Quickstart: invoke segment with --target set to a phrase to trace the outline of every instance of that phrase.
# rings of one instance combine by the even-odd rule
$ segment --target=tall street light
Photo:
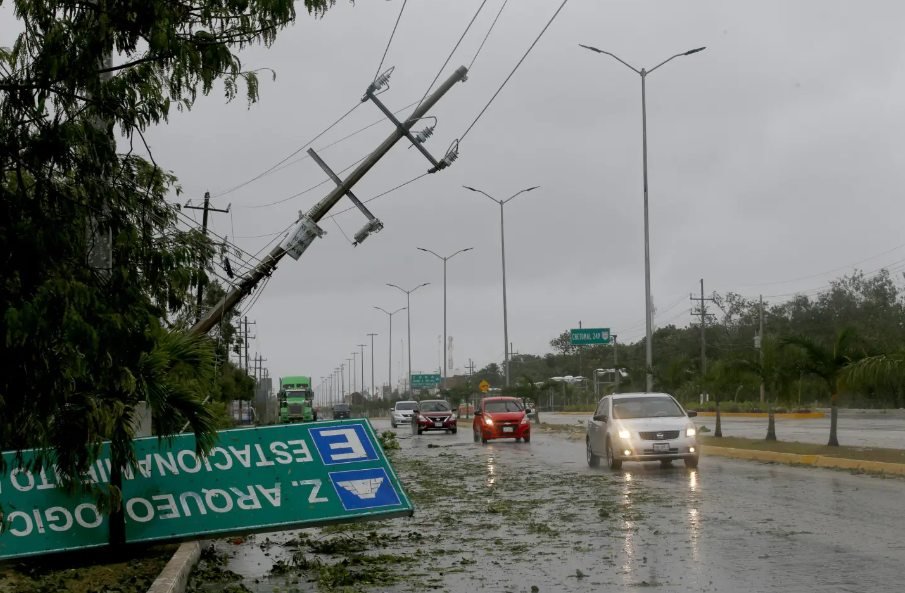
[[[504,343],[504,360],[505,384],[508,388],[510,384],[509,359],[508,320],[507,309],[506,282],[505,259],[504,218],[504,211],[503,206],[508,202],[523,193],[539,188],[539,186],[535,186],[524,189],[503,200],[498,200],[481,190],[467,186],[463,186],[465,189],[482,194],[500,205],[501,235],[502,271],[503,303]]]
[[[389,319],[389,333],[388,356],[388,383],[390,391],[390,395],[392,396],[392,316],[401,311],[406,309],[406,307],[402,307],[392,312],[390,312],[378,306],[374,306],[374,308],[387,314]]]
[[[461,249],[450,255],[445,257],[439,255],[431,250],[420,247],[417,247],[418,250],[431,254],[443,261],[443,341],[444,355],[442,384],[445,389],[448,373],[448,364],[449,356],[445,349],[448,348],[447,341],[447,261],[457,255],[464,252],[471,251],[473,247]]]
[[[363,394],[365,390],[365,374],[364,370],[365,366],[364,357],[364,349],[366,346],[366,344],[359,344],[357,345],[360,349],[360,353],[361,375],[361,387],[360,392]]]
[[[380,334],[374,333],[370,333],[366,334],[371,338],[371,345],[370,349],[371,353],[371,400],[376,399],[375,383],[374,376],[374,337]]]
[[[411,336],[410,297],[411,293],[422,287],[429,285],[431,283],[423,283],[409,290],[404,289],[395,284],[387,283],[387,286],[396,288],[407,295],[407,307],[408,341],[407,345],[408,357],[408,376],[407,380],[408,390],[411,391]]]
[[[644,241],[645,263],[645,274],[646,364],[647,368],[646,383],[646,391],[653,392],[652,355],[652,317],[650,275],[649,232],[648,197],[647,139],[646,110],[646,77],[657,69],[674,59],[678,57],[691,55],[704,50],[705,47],[696,48],[672,56],[649,70],[635,68],[614,54],[591,46],[579,44],[583,48],[602,54],[610,56],[640,76],[641,80],[642,130],[643,174]]]

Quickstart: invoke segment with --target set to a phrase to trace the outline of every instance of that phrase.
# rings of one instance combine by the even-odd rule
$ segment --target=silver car
[[[391,425],[394,429],[399,425],[410,425],[413,413],[413,412],[418,406],[418,401],[397,401],[391,413]]]
[[[596,468],[604,457],[608,467],[614,470],[620,469],[623,461],[660,461],[663,466],[669,465],[673,460],[683,459],[687,468],[697,468],[699,457],[699,448],[696,437],[696,429],[690,418],[697,415],[694,411],[686,412],[671,395],[660,393],[625,393],[606,396],[601,399],[593,417],[587,422],[586,447],[588,465]]]

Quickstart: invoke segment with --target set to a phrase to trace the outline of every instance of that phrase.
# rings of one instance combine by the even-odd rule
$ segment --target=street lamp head
[[[706,49],[706,45],[705,47],[701,47],[690,50],[684,53],[683,55],[689,55],[702,51]]]
[[[472,187],[463,185],[462,187],[471,191],[475,192],[479,192],[480,190],[477,189]]]
[[[579,46],[597,53],[604,53],[603,51],[595,47],[582,44],[579,44]]]
[[[535,189],[537,189],[541,186],[535,186],[528,188],[522,191],[526,192],[531,191]]]

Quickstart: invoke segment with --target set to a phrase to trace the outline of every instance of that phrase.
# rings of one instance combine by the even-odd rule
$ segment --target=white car
[[[399,425],[410,425],[414,410],[418,408],[418,402],[409,400],[410,401],[397,401],[391,413],[391,425],[394,429]]]
[[[660,461],[663,466],[667,466],[674,460],[683,459],[687,468],[697,468],[699,457],[699,448],[696,437],[696,429],[690,418],[697,415],[695,411],[686,412],[672,396],[662,393],[625,393],[611,395],[601,398],[593,417],[587,423],[586,445],[587,461],[592,468],[598,466],[601,458],[605,458],[608,468],[615,470],[620,469],[623,461]]]

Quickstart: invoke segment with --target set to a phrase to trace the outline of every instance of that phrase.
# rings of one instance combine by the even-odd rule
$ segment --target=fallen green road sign
[[[218,443],[206,458],[196,456],[194,435],[180,435],[169,441],[153,437],[135,440],[138,468],[125,472],[123,483],[126,543],[192,539],[203,536],[270,531],[360,520],[412,515],[413,509],[366,419],[347,420],[220,431]],[[24,470],[10,469],[0,477],[0,559],[108,545],[110,520],[97,510],[91,495],[68,495],[58,488],[53,472],[47,470],[34,474]],[[108,483],[110,471],[109,451],[106,447],[86,478],[101,485]],[[13,453],[3,453],[8,469],[16,467]]]

